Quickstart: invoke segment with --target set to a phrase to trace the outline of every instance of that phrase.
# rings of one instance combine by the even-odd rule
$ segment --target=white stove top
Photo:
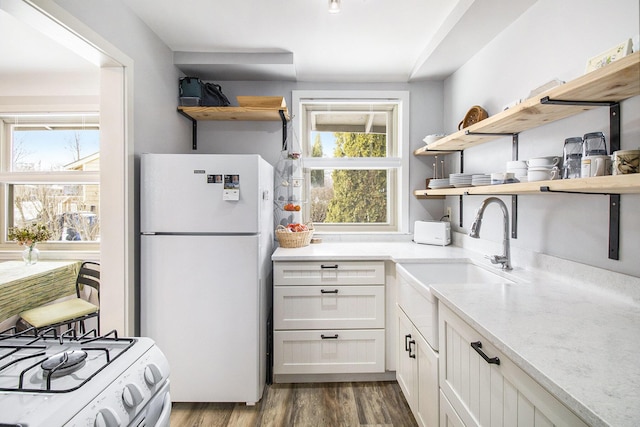
[[[168,379],[169,367],[166,359],[150,338],[116,338],[112,335],[95,339],[45,338],[0,335],[0,424],[38,426],[93,425],[97,418],[103,421],[117,418],[123,425],[127,425],[163,385]]]

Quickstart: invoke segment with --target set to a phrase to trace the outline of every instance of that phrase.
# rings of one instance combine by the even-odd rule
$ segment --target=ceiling
[[[328,14],[328,0],[244,0],[222,1],[200,0],[121,0],[153,30],[174,53],[174,62],[186,75],[194,75],[206,80],[273,80],[311,82],[403,82],[446,78],[533,4],[536,0],[342,0],[341,13]],[[11,42],[0,43],[0,74],[30,72],[40,69],[52,72],[96,67],[0,10],[0,37]]]

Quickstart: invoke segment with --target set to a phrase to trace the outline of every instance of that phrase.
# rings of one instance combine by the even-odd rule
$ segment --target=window
[[[3,242],[7,244],[7,234],[10,227],[20,227],[34,223],[43,223],[52,233],[53,237],[47,243],[48,247],[59,249],[71,248],[75,244],[97,243],[100,239],[100,189],[99,182],[100,160],[100,135],[97,114],[62,114],[56,115],[3,116],[0,120],[2,149],[0,178],[2,211],[8,213],[2,221]]]
[[[408,145],[402,140],[404,117],[408,117],[408,93],[402,92],[368,93],[294,92],[294,108],[299,111],[303,165],[305,173],[303,199],[307,201],[303,214],[306,221],[313,221],[316,231],[335,232],[398,232],[405,231],[407,221],[401,214],[406,211],[407,177],[406,157],[402,149]]]

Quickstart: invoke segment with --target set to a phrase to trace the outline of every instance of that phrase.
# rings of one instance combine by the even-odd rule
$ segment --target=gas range
[[[72,332],[59,336],[54,329],[37,336],[29,330],[18,333],[12,329],[0,333],[0,425],[37,427],[42,426],[136,426],[143,422],[147,426],[168,426],[171,405],[169,391],[169,365],[166,358],[150,338],[120,338],[115,331],[99,337],[88,335],[77,337]]]

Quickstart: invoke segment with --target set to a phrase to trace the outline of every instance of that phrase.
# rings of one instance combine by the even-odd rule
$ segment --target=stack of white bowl
[[[527,182],[528,174],[528,165],[526,161],[522,160],[516,160],[512,161],[508,161],[506,165],[506,169],[508,173],[513,173],[515,179],[516,179],[520,182]]]
[[[450,184],[454,186],[455,187],[467,187],[471,186],[472,180],[472,174],[456,173],[454,173],[449,175]]]

